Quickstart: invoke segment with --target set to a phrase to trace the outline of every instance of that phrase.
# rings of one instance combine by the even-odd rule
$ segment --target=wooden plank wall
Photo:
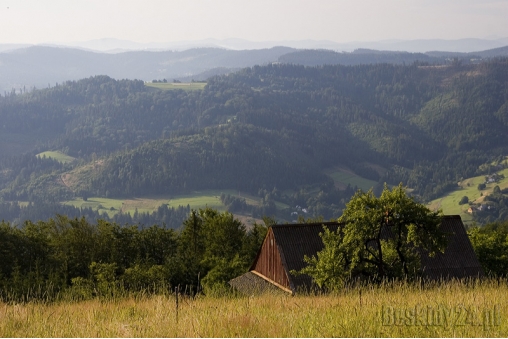
[[[253,268],[253,270],[261,274],[265,277],[288,289],[290,289],[289,281],[286,273],[283,267],[281,257],[271,228],[270,228],[262,246],[261,251]]]

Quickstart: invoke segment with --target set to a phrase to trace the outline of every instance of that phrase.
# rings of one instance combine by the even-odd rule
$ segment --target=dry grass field
[[[455,282],[433,286],[408,285],[403,283],[395,286],[365,287],[322,296],[308,296],[270,295],[243,297],[200,297],[193,299],[180,298],[177,315],[174,295],[135,297],[107,301],[97,299],[78,302],[11,304],[0,304],[0,335],[4,337],[337,337],[506,337],[508,330],[508,286],[506,282],[489,281],[465,283]]]

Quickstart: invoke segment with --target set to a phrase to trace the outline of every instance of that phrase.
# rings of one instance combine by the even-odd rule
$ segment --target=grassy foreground
[[[121,299],[114,301],[93,300],[78,302],[47,304],[34,303],[13,305],[0,304],[0,335],[5,337],[335,337],[505,337],[508,332],[508,285],[504,282],[489,281],[469,284],[454,282],[438,286],[421,288],[413,285],[406,285],[357,288],[332,295],[310,296],[267,295],[255,297],[202,297],[194,299],[180,299],[177,316],[174,296],[159,296]]]

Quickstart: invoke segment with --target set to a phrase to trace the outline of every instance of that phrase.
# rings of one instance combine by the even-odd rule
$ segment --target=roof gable
[[[288,275],[288,271],[284,256],[280,246],[276,240],[273,229],[274,228],[270,228],[257,255],[257,256],[251,267],[250,271],[257,272],[266,279],[284,289],[289,291],[293,291],[294,287]]]

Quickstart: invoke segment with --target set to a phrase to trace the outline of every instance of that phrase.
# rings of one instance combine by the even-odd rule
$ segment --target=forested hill
[[[284,63],[290,63],[308,66],[329,65],[339,64],[344,65],[381,64],[381,63],[400,64],[411,64],[415,62],[438,63],[443,63],[445,58],[438,56],[432,56],[422,53],[394,52],[388,52],[360,49],[350,53],[345,52],[341,53],[329,50],[301,50],[290,52],[279,57],[279,62]],[[458,55],[450,53],[454,56]]]
[[[307,184],[326,180],[318,163],[313,162],[301,147],[291,147],[294,141],[291,137],[282,135],[273,130],[264,129],[246,124],[230,124],[225,126],[207,127],[205,132],[174,138],[149,142],[131,151],[109,157],[92,182],[91,187],[102,195],[111,196],[161,194],[183,192],[190,190],[232,188],[255,193],[261,188],[291,189]]]
[[[489,50],[468,53],[446,52],[434,51],[422,53],[412,53],[400,51],[383,51],[367,49],[358,49],[352,52],[338,52],[330,50],[300,50],[290,51],[282,55],[278,59],[279,62],[297,64],[308,66],[331,65],[339,64],[344,65],[353,65],[376,64],[386,63],[393,64],[404,64],[409,65],[417,62],[437,65],[459,63],[463,64],[476,63],[480,60],[484,59],[508,56],[508,46]]]
[[[272,64],[243,69],[232,74],[210,78],[205,88],[197,91],[172,90],[164,91],[147,87],[142,81],[116,80],[102,76],[64,83],[51,88],[19,94],[11,94],[0,98],[0,157],[0,193],[4,201],[45,199],[62,200],[85,194],[108,196],[135,196],[153,194],[173,194],[192,190],[218,188],[239,189],[258,194],[259,190],[298,192],[305,187],[315,189],[315,204],[343,206],[344,191],[338,191],[323,170],[340,167],[381,184],[403,182],[427,200],[456,186],[459,179],[480,173],[479,166],[508,154],[508,59],[497,59],[478,64],[432,66],[419,63],[408,65],[377,64],[373,65],[308,67],[284,64]],[[35,154],[48,150],[58,150],[78,160],[64,164],[47,159],[35,160]],[[73,179],[64,184],[60,179],[64,174]]]

